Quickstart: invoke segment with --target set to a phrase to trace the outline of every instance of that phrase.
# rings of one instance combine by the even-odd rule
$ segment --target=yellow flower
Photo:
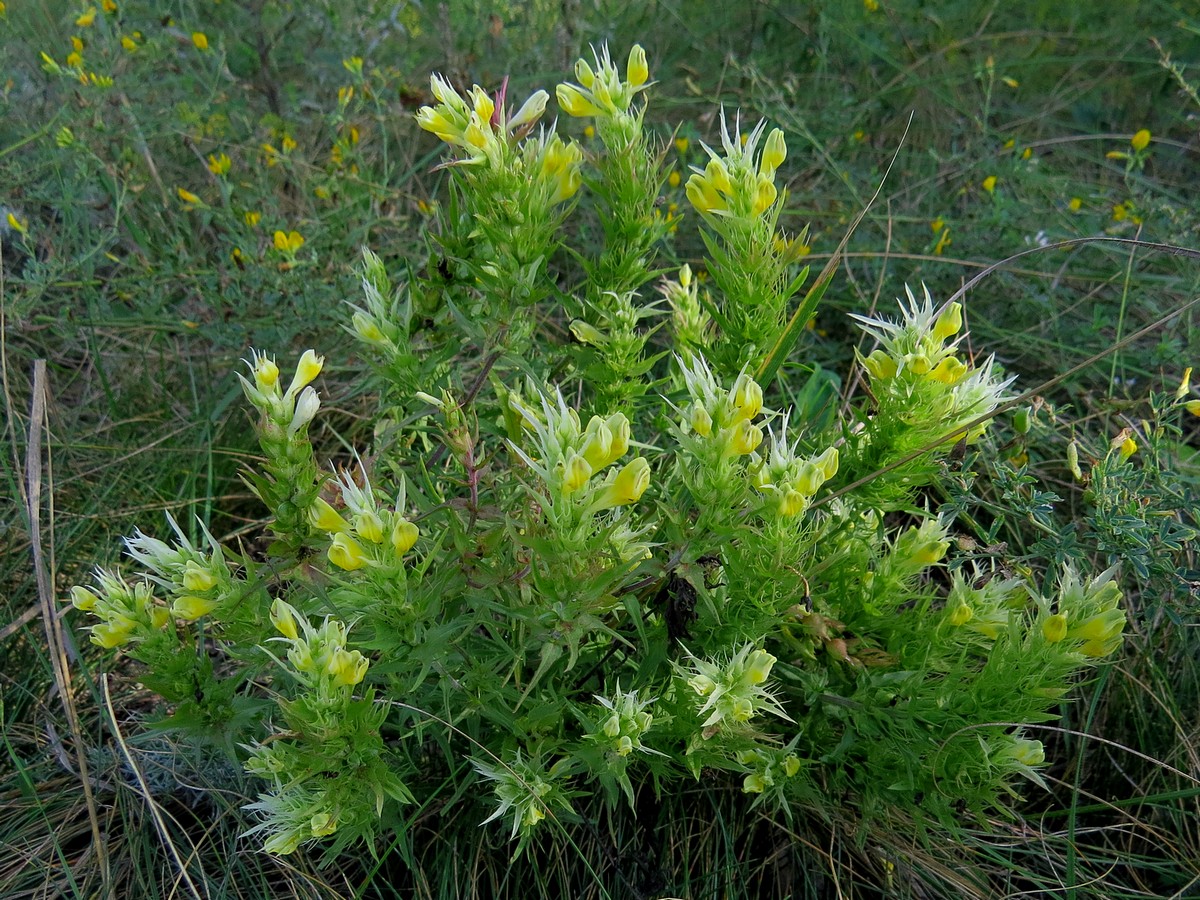
[[[864,366],[874,381],[883,381],[894,377],[898,371],[898,366],[894,359],[882,349],[875,349],[870,355],[863,359]]]
[[[636,43],[631,49],[628,57],[626,79],[631,87],[639,87],[646,83],[649,77],[647,60],[644,49]]]
[[[933,251],[935,255],[942,255],[947,247],[952,243],[949,228],[943,228],[941,233],[934,247]]]
[[[741,420],[729,436],[727,447],[729,452],[734,455],[747,455],[755,451],[763,439],[763,433],[761,428],[752,424],[747,420]]]
[[[680,173],[676,170],[672,170],[668,177],[668,183],[670,187],[677,188],[682,181]]]
[[[96,594],[84,587],[80,586],[75,586],[71,588],[70,596],[71,602],[74,607],[82,611],[92,611],[99,600]]]
[[[1072,197],[1068,204],[1068,209],[1072,212],[1079,212],[1082,207],[1082,200],[1078,197]]]
[[[943,217],[939,216],[929,224],[932,232],[936,234],[941,232],[946,227],[946,223]]]
[[[228,174],[231,168],[231,161],[228,155],[222,152],[216,155],[209,155],[208,160],[208,167],[211,172],[219,177]]]
[[[1121,443],[1119,451],[1119,457],[1122,462],[1128,459],[1137,452],[1138,446],[1135,440],[1131,437],[1127,436]]]
[[[605,490],[598,502],[601,508],[629,505],[639,500],[650,484],[651,476],[649,462],[643,457],[637,457],[622,468],[613,481]]]
[[[378,515],[369,509],[355,517],[354,527],[357,534],[371,543],[381,543],[383,539],[383,524]]]
[[[138,47],[136,41],[131,37],[127,35],[122,35],[120,39],[123,48],[128,52],[134,52]]]
[[[212,573],[193,560],[189,560],[186,564],[182,577],[182,584],[185,590],[196,593],[208,591],[216,585],[216,579]]]
[[[204,205],[203,200],[195,194],[181,187],[177,188],[177,196],[185,203],[195,206],[200,206]]]
[[[334,538],[327,552],[330,562],[342,569],[348,571],[354,571],[368,564],[368,558],[364,550],[355,540],[344,533],[337,533]]]
[[[103,0],[101,5],[104,12],[108,14],[115,14],[119,8],[114,0]]]
[[[1063,613],[1057,613],[1048,617],[1042,624],[1042,632],[1047,642],[1052,643],[1057,643],[1062,641],[1066,637],[1067,629],[1067,616]]]
[[[7,213],[6,219],[10,228],[18,233],[23,234],[27,233],[27,225],[17,217],[12,211]]]
[[[243,218],[246,224],[251,227],[256,227],[261,219],[261,213],[256,211],[246,211],[243,216]]]
[[[599,114],[602,110],[589,100],[576,88],[568,84],[559,84],[556,89],[556,95],[560,108],[570,116],[579,117],[594,116]]]
[[[595,127],[590,124],[584,128],[584,134],[585,138],[590,139],[595,136]]]
[[[730,401],[734,409],[733,422],[752,419],[761,411],[763,403],[763,395],[761,387],[754,379],[743,372],[738,378],[730,395]]]
[[[582,488],[587,482],[593,472],[593,468],[581,454],[574,454],[564,465],[561,486],[563,496],[566,497]]]
[[[787,518],[793,517],[804,511],[808,504],[807,498],[801,493],[793,489],[789,489],[780,499],[777,507],[777,511],[780,516]]]
[[[765,143],[760,162],[760,173],[769,176],[773,175],[786,158],[786,142],[782,131],[777,128],[771,131]]]
[[[690,145],[690,140],[686,137],[676,137],[674,140],[674,145],[678,153],[682,155],[687,153]]]
[[[713,422],[712,418],[707,409],[700,405],[695,405],[692,410],[690,419],[691,427],[695,432],[703,437],[708,437],[711,433]]]
[[[137,624],[132,620],[121,615],[107,622],[93,626],[91,634],[91,641],[105,649],[112,649],[128,641]]]
[[[396,554],[401,557],[408,552],[415,544],[419,536],[419,529],[415,524],[401,517],[396,523],[391,533],[391,543]]]
[[[328,533],[337,533],[346,531],[348,527],[345,520],[338,511],[322,498],[318,497],[310,505],[307,512],[307,516],[311,525],[321,531]]]
[[[1141,129],[1135,133],[1130,142],[1131,147],[1137,152],[1141,152],[1149,145],[1151,138],[1151,132],[1146,129]]]
[[[983,180],[981,184],[982,188],[989,194],[994,194],[995,188],[998,180],[996,175],[990,175]]]
[[[96,15],[96,9],[93,7],[89,7],[85,12],[78,17],[75,21],[76,26],[81,27],[89,27],[94,23]]]
[[[284,153],[290,153],[297,147],[297,143],[290,134],[284,133],[281,139],[281,146]]]
[[[327,673],[333,677],[335,684],[342,686],[353,686],[362,681],[368,667],[369,662],[358,650],[348,651],[344,648],[340,647],[334,651],[329,660],[326,667]]]
[[[746,667],[742,676],[743,682],[749,685],[759,685],[765,682],[769,676],[770,671],[777,658],[765,650],[755,650],[746,661]]]
[[[866,12],[871,13],[878,11],[879,7],[878,0],[864,0],[864,8]]]
[[[286,255],[294,255],[305,242],[304,237],[294,230],[286,233],[281,230],[276,230],[273,236],[273,244],[276,250]]]
[[[72,52],[66,57],[65,61],[68,66],[74,68],[82,67],[83,59],[79,52]]]
[[[297,640],[298,633],[295,609],[283,600],[277,598],[273,602],[269,614],[270,620],[276,629],[283,635],[291,640]]]
[[[77,52],[82,52],[84,48],[84,41],[78,36],[71,36],[72,49]]]
[[[970,606],[964,603],[959,603],[951,612],[949,618],[950,624],[957,627],[963,625],[970,621],[974,615],[973,611]]]
[[[292,381],[286,393],[287,397],[295,397],[301,390],[312,382],[321,372],[325,361],[324,357],[317,355],[314,350],[308,349],[302,355],[299,361]]]
[[[962,307],[959,302],[952,302],[938,317],[931,334],[936,341],[943,342],[948,338],[958,333],[963,324]]]
[[[193,621],[210,613],[217,605],[216,600],[192,595],[185,595],[176,599],[172,605],[171,612],[175,617],[187,621]]]
[[[1200,400],[1191,400],[1184,403],[1184,408],[1193,415],[1200,417]]]
[[[205,33],[198,31],[192,33],[191,38],[193,43],[196,48],[203,51],[207,50],[209,45],[207,37]]]

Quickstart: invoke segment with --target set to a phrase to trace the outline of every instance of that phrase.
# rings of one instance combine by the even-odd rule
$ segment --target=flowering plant
[[[578,797],[597,790],[614,805],[711,773],[780,812],[850,806],[866,819],[893,808],[943,822],[1004,807],[1019,776],[1037,781],[1045,751],[1026,729],[1050,718],[1076,673],[1118,649],[1126,618],[1112,570],[1090,577],[1066,565],[1039,580],[952,552],[960,526],[951,510],[930,511],[953,446],[989,441],[988,422],[1012,383],[993,361],[962,352],[962,306],[908,293],[896,319],[855,317],[876,346],[857,358],[870,390],[839,417],[819,417],[763,373],[803,282],[796,241],[780,234],[785,134],[760,122],[742,139],[722,116],[720,148],[686,182],[708,251],[705,286],[686,264],[656,286],[670,223],[656,215],[664,153],[643,123],[650,67],[637,46],[621,73],[604,48],[554,92],[564,113],[594,121],[602,146],[593,152],[541,122],[550,94],[538,90],[512,113],[503,92],[459,91],[438,75],[416,121],[446,144],[453,199],[433,240],[441,264],[397,287],[378,256],[363,253],[363,298],[348,318],[379,379],[383,405],[370,453],[332,474],[318,467],[308,429],[319,413],[323,357],[304,352],[285,391],[275,358],[255,351],[241,384],[256,413],[262,460],[245,477],[267,508],[273,540],[264,557],[206,536],[199,546],[172,520],[172,543],[139,532],[126,543],[139,572],[131,581],[105,570],[70,598],[92,617],[92,641],[142,661],[150,684],[175,708],[169,724],[214,736],[264,783],[251,833],[277,854],[323,839],[335,847],[404,827],[403,805],[483,800],[480,820],[503,819],[520,852],[550,821],[571,821]],[[564,224],[586,194],[605,242],[572,250],[562,268]],[[416,328],[412,307],[437,298],[432,327]]]

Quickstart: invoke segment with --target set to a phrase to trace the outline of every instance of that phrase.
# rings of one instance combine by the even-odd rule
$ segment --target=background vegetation
[[[236,474],[255,446],[233,373],[252,345],[295,355],[310,345],[347,364],[322,375],[327,414],[315,439],[329,457],[366,445],[376,399],[343,329],[360,245],[369,244],[395,272],[431,264],[425,235],[433,205],[446,200],[440,148],[412,122],[435,70],[457,83],[497,87],[507,75],[515,97],[556,82],[588,43],[644,44],[656,80],[651,111],[682,174],[716,136],[719,104],[764,116],[788,134],[786,228],[809,226],[810,258],[822,265],[883,180],[882,192],[853,236],[804,348],[841,391],[854,392],[852,312],[889,311],[903,284],[923,281],[941,298],[997,260],[1058,241],[1097,235],[1200,248],[1196,184],[1200,22],[1186,3],[786,3],[727,4],[579,2],[290,4],[264,1],[72,5],[14,0],[0,14],[0,214],[6,439],[2,545],[0,894],[90,896],[107,883],[121,896],[529,896],[530,892],[571,896],[994,896],[1040,889],[1093,897],[1192,896],[1200,885],[1200,657],[1195,550],[1198,418],[1161,415],[1200,345],[1192,300],[1200,294],[1200,261],[1125,243],[1079,244],[1013,259],[970,290],[965,303],[970,333],[1029,388],[1070,372],[1040,394],[1029,427],[1008,420],[973,492],[943,498],[986,523],[987,539],[962,548],[1020,568],[1033,558],[1120,562],[1133,615],[1124,656],[1064,703],[1061,730],[1045,729],[1050,790],[1029,789],[1023,818],[929,846],[902,820],[868,844],[832,825],[768,820],[735,793],[706,785],[627,817],[596,810],[589,824],[511,865],[502,835],[421,812],[411,868],[393,852],[280,860],[238,850],[249,786],[238,771],[142,731],[151,707],[133,666],[100,676],[94,648],[45,614],[94,565],[116,559],[120,537],[168,512],[199,516],[216,535],[257,541],[259,508]],[[1080,485],[1066,463],[1072,439],[1086,463],[1128,434],[1139,446],[1133,466]],[[46,418],[30,420],[36,360],[46,360]],[[1090,365],[1077,366],[1168,315],[1163,323]],[[47,635],[63,628],[72,681]],[[704,249],[679,241],[670,252],[694,265]],[[662,205],[685,208],[682,187],[667,187]],[[1153,136],[1142,152],[1129,142],[1143,128]],[[40,557],[49,576],[40,591],[34,575]]]

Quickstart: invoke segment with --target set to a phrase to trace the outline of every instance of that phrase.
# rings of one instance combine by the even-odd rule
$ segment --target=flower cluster
[[[308,509],[309,521],[314,528],[332,537],[327,553],[330,562],[345,572],[351,572],[370,566],[385,572],[393,572],[403,567],[403,558],[414,546],[419,536],[419,528],[405,516],[406,498],[405,484],[401,480],[396,502],[390,509],[380,505],[371,486],[365,468],[361,467],[357,481],[349,472],[342,472],[338,481],[342,503],[348,517],[321,497],[316,498]]]
[[[483,777],[493,783],[497,806],[484,823],[509,815],[512,822],[511,837],[521,836],[518,852],[524,847],[534,827],[556,808],[568,812],[572,811],[568,793],[563,783],[570,773],[571,765],[568,759],[560,759],[547,770],[539,759],[525,759],[518,750],[512,757],[489,764],[475,759],[474,766]]]
[[[1050,643],[1066,643],[1086,657],[1099,658],[1110,655],[1121,645],[1127,613],[1120,607],[1122,592],[1114,579],[1116,567],[1106,570],[1086,585],[1073,568],[1068,567],[1061,578],[1057,609],[1053,614],[1048,614],[1048,604],[1045,605],[1041,628],[1045,640]]]
[[[800,759],[793,753],[786,749],[779,749],[760,747],[737,752],[736,759],[739,764],[749,770],[743,780],[743,789],[744,793],[761,794],[774,790],[778,791],[782,786],[782,782],[795,776],[801,769]],[[786,801],[782,801],[780,807],[787,809]]]
[[[685,356],[704,352],[712,339],[713,325],[711,317],[700,300],[698,282],[689,265],[685,264],[680,268],[677,280],[664,279],[659,289],[671,310],[673,335],[677,352]]]
[[[702,717],[703,738],[709,739],[723,729],[738,730],[758,714],[770,713],[785,719],[789,718],[765,684],[777,657],[751,644],[746,644],[724,664],[698,658],[690,654],[688,663],[676,665],[676,670],[692,694],[697,717]]]
[[[236,599],[239,593],[231,576],[220,543],[201,525],[209,548],[207,552],[195,546],[169,514],[168,521],[178,540],[173,546],[139,531],[125,541],[128,555],[144,567],[150,580],[162,586],[170,596],[170,610],[173,617],[190,622],[212,613],[228,601]]]
[[[245,395],[259,411],[258,438],[267,458],[264,475],[248,475],[253,489],[275,512],[274,530],[281,540],[291,545],[298,545],[311,533],[307,512],[317,499],[320,486],[307,431],[320,406],[319,398],[311,383],[322,371],[324,360],[311,349],[302,354],[287,390],[281,389],[279,369],[273,358],[264,353],[255,352],[249,364],[253,373],[253,381],[239,375]]]
[[[170,611],[156,602],[151,582],[144,580],[131,585],[118,575],[99,568],[95,575],[97,590],[75,585],[70,592],[71,602],[76,608],[94,615],[102,621],[91,627],[91,641],[107,650],[132,642],[144,640],[165,628],[170,620]]]
[[[742,144],[737,136],[731,136],[722,110],[721,121],[721,138],[724,156],[719,155],[706,145],[701,145],[710,158],[704,169],[694,166],[685,188],[688,199],[701,214],[749,221],[758,218],[770,209],[780,195],[775,185],[775,173],[786,158],[787,150],[783,132],[777,128],[770,131],[760,152],[758,146],[766,127],[765,120],[759,122]]]
[[[543,90],[536,91],[511,118],[491,95],[475,84],[465,98],[457,93],[443,77],[434,74],[431,78],[431,89],[438,102],[437,107],[423,106],[416,115],[419,126],[459,150],[459,165],[478,166],[498,172],[518,173],[542,186],[545,206],[553,206],[573,197],[581,184],[580,169],[583,154],[575,142],[565,143],[557,134],[543,132],[537,136],[524,140],[545,110],[548,94]]]
[[[622,691],[618,682],[613,700],[596,694],[597,707],[595,711],[600,723],[598,730],[586,736],[588,740],[594,741],[620,757],[626,757],[635,751],[658,754],[658,752],[642,744],[642,738],[653,724],[654,716],[646,709],[653,704],[654,698],[640,699],[637,691]]]
[[[787,434],[789,414],[785,413],[777,435],[768,425],[770,437],[770,449],[763,457],[756,452],[752,453],[750,470],[751,484],[768,498],[768,505],[775,514],[783,518],[792,518],[803,512],[822,485],[836,474],[838,467],[838,449],[830,447],[818,455],[807,457],[799,455],[799,439],[789,443]]]
[[[636,140],[640,132],[641,111],[634,110],[632,105],[636,96],[650,86],[648,64],[643,47],[635,44],[630,50],[623,79],[605,44],[593,51],[594,67],[581,57],[575,64],[576,83],[560,83],[556,90],[556,97],[562,110],[572,117],[593,117],[597,119],[601,136],[606,146],[618,148]]]
[[[637,457],[619,469],[609,469],[628,451],[631,436],[629,419],[621,412],[606,417],[592,416],[586,427],[582,426],[578,412],[567,405],[560,391],[552,397],[542,397],[541,416],[523,403],[516,408],[537,439],[537,457],[532,457],[513,443],[513,449],[528,466],[539,475],[548,493],[547,513],[554,519],[575,519],[637,502],[651,483],[650,463],[642,456]],[[603,478],[592,478],[609,468]]]
[[[301,681],[311,687],[316,687],[319,695],[331,695],[340,689],[351,688],[362,681],[370,663],[359,650],[347,650],[347,628],[342,622],[328,615],[317,629],[291,605],[277,598],[271,606],[270,620],[282,637],[278,638],[289,645],[286,656]]]

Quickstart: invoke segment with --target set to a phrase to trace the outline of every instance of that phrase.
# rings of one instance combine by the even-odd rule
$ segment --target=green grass
[[[120,536],[159,525],[163,510],[253,543],[262,512],[236,474],[255,447],[233,372],[254,346],[290,356],[311,345],[345,363],[322,378],[332,416],[315,441],[328,457],[368,444],[375,398],[343,325],[360,244],[369,244],[394,271],[431,265],[424,203],[446,200],[439,149],[410,119],[426,98],[429,70],[492,87],[511,74],[514,94],[554,82],[588,43],[645,44],[656,80],[650,113],[666,137],[680,120],[691,144],[678,167],[702,160],[697,140],[714,141],[717,104],[769,119],[789,136],[787,229],[811,225],[811,260],[820,268],[881,183],[881,193],[852,237],[803,352],[842,385],[854,356],[846,312],[887,311],[907,281],[945,297],[988,265],[1039,244],[1097,235],[1200,248],[1193,103],[1149,40],[1153,37],[1200,84],[1200,22],[1175,3],[1029,4],[912,4],[766,3],[697,13],[689,4],[365,4],[177,3],[169,23],[155,5],[131,0],[86,28],[73,24],[83,9],[59,3],[8,3],[0,39],[0,206],[6,444],[0,517],[1,669],[0,895],[269,897],[510,896],[997,896],[1038,889],[1074,897],[1188,896],[1200,889],[1200,687],[1196,551],[1162,552],[1163,523],[1197,524],[1197,418],[1176,435],[1143,435],[1151,391],[1173,393],[1185,366],[1200,359],[1195,306],[1046,391],[1029,437],[1005,429],[1008,457],[1026,453],[1035,487],[988,467],[973,514],[1009,566],[1056,554],[1123,558],[1134,624],[1124,657],[1064,704],[1061,730],[1046,730],[1050,790],[1028,789],[1023,820],[963,829],[955,846],[928,845],[898,820],[857,839],[846,822],[766,821],[724,785],[704,785],[628,814],[600,809],[544,838],[516,864],[499,832],[422,808],[412,824],[412,844],[321,861],[319,852],[275,861],[236,839],[256,786],[238,771],[142,731],[153,702],[128,664],[105,670],[70,616],[64,619],[73,690],[54,671],[31,561],[34,544],[44,547],[57,597],[95,565],[116,561]],[[1142,246],[1102,243],[1041,251],[1000,267],[965,297],[971,335],[1029,389],[1098,354],[1200,294],[1200,260]],[[1067,442],[1098,458],[1122,427],[1138,429],[1143,479],[1130,496],[1101,511],[1065,468]],[[33,535],[22,503],[35,359],[47,360],[49,399],[43,446],[41,533]],[[62,64],[80,34],[85,70],[114,76],[113,88],[94,88],[42,71],[42,50]],[[1106,157],[1143,127],[1155,135],[1144,168]],[[271,242],[276,228],[305,235],[298,265],[286,268]],[[1035,524],[1033,489],[1058,494],[1050,531]],[[365,59],[370,91],[341,64],[355,54]],[[227,179],[208,171],[208,155],[232,157]],[[703,249],[682,240],[669,253],[695,263]],[[28,231],[23,237],[2,221],[9,211]],[[80,758],[89,771],[91,798],[81,789]],[[93,827],[107,836],[103,856],[92,844]],[[204,199],[190,210],[179,188]],[[337,88],[357,87],[343,109]],[[681,187],[663,199],[686,206]]]

